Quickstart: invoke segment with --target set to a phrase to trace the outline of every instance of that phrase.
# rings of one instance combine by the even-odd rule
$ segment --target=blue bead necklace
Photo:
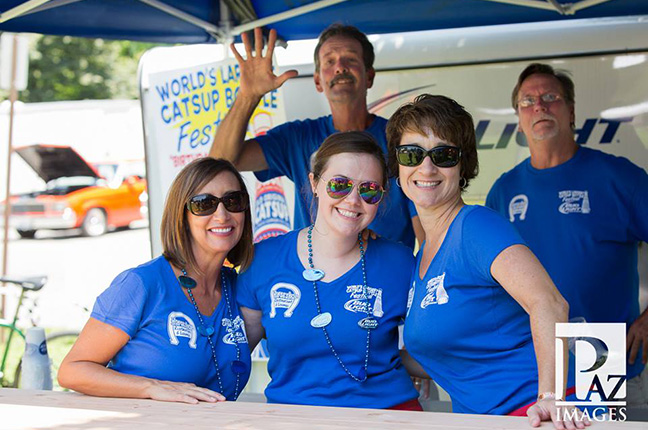
[[[224,390],[217,357],[214,344],[211,338],[215,331],[213,326],[207,327],[200,312],[192,292],[192,289],[196,287],[197,283],[193,278],[189,277],[185,269],[181,269],[182,274],[178,279],[181,286],[187,289],[188,296],[195,309],[199,322],[198,332],[203,336],[207,338],[211,351],[216,370],[217,379],[220,391],[224,396]],[[247,366],[240,360],[241,356],[241,352],[238,343],[234,339],[234,345],[236,349],[236,360],[232,361],[231,366],[231,370],[236,376],[236,382],[233,400],[237,399],[240,393],[240,376],[247,371]],[[227,312],[230,321],[234,321],[229,292],[223,267],[221,269],[221,286],[222,296],[225,300],[226,304]]]
[[[315,328],[321,328],[329,348],[336,359],[344,371],[354,380],[358,382],[366,382],[368,375],[368,366],[370,351],[370,344],[371,330],[376,328],[378,324],[377,320],[373,318],[372,314],[373,310],[368,297],[364,244],[361,233],[358,234],[359,250],[360,250],[363,281],[363,294],[366,306],[365,307],[367,316],[357,323],[359,326],[367,331],[365,354],[363,367],[359,370],[358,375],[353,374],[343,362],[333,345],[328,333],[326,327],[332,320],[332,315],[328,312],[322,312],[317,285],[317,281],[325,276],[324,271],[314,268],[313,261],[312,232],[315,224],[311,224],[308,229],[307,235],[308,257],[309,269],[304,270],[303,277],[307,280],[312,281],[317,311],[317,315],[311,320],[311,325]]]

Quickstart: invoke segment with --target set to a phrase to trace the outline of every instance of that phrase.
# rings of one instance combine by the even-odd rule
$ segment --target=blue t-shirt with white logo
[[[247,371],[240,375],[238,394],[242,391],[249,377],[251,369],[250,353],[241,316],[236,304],[235,291],[236,272],[224,267],[232,315],[230,319],[224,294],[213,314],[202,318],[205,324],[214,328],[215,332],[211,338],[215,347],[223,393],[218,382],[218,376],[211,349],[206,337],[198,333],[199,321],[194,306],[186,297],[168,261],[161,256],[144,264],[121,273],[97,299],[92,312],[91,317],[124,331],[131,338],[107,366],[122,373],[175,382],[187,382],[219,392],[233,401],[236,389],[236,374],[232,371],[231,364],[236,358],[236,343],[240,349],[240,360],[246,365]]]
[[[422,252],[418,255],[416,268],[413,273],[408,312],[404,329],[405,347],[427,372],[452,398],[453,412],[504,415],[534,401],[537,395],[538,384],[537,367],[528,314],[524,310],[491,275],[491,266],[496,257],[504,250],[523,241],[507,221],[491,210],[480,206],[464,206],[452,222],[442,244],[422,279],[418,276]]]
[[[569,318],[584,317],[587,322],[626,322],[628,329],[639,315],[638,243],[648,240],[648,173],[628,160],[581,146],[570,160],[553,168],[535,169],[527,159],[498,179],[487,197],[486,204],[510,220],[543,265],[570,306]],[[644,367],[639,356],[633,366],[628,364],[627,373],[628,379],[638,375]]]
[[[414,259],[410,249],[402,245],[382,239],[368,241],[365,258],[367,281],[367,293],[373,316],[380,323],[376,329],[371,330],[367,378],[364,382],[355,381],[344,371],[328,344],[322,329],[311,326],[311,321],[317,314],[313,283],[304,279],[302,275],[304,268],[297,254],[298,230],[281,236],[268,239],[255,245],[255,259],[247,271],[238,276],[238,298],[240,306],[262,311],[262,324],[265,329],[269,356],[268,369],[271,380],[265,392],[268,402],[327,406],[381,408],[391,407],[416,398],[418,395],[399,357],[398,342],[398,326],[405,314],[409,281]],[[332,314],[332,321],[326,326],[330,340],[339,358],[352,374],[358,376],[363,368],[366,355],[367,332],[357,324],[367,316],[367,304],[363,292],[362,264],[359,260],[350,270],[332,282],[316,281],[322,311]]]
[[[334,127],[331,115],[314,119],[289,122],[269,130],[267,134],[254,138],[263,150],[269,169],[254,173],[261,182],[284,175],[293,181],[295,186],[295,205],[293,229],[298,230],[311,224],[311,208],[316,213],[308,178],[310,167],[310,158],[328,136],[337,132]],[[388,189],[376,217],[369,227],[378,234],[388,239],[399,242],[413,248],[415,241],[414,231],[410,219],[417,215],[413,204],[396,184],[395,178],[390,178]],[[387,147],[385,131],[387,120],[376,115],[366,131],[374,137],[386,155]]]

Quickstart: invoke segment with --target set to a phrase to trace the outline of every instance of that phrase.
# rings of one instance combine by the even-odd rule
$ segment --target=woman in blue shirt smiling
[[[314,405],[422,410],[417,400],[418,395],[400,361],[398,349],[398,324],[405,315],[410,276],[414,261],[410,248],[381,238],[371,239],[364,233],[379,209],[387,179],[384,154],[370,135],[363,132],[345,132],[329,136],[311,159],[310,185],[317,204],[315,221],[311,226],[256,244],[253,264],[239,276],[239,298],[251,348],[263,337],[267,337],[269,356],[268,370],[272,379],[265,392],[268,402]]]
[[[233,264],[246,268],[252,258],[252,233],[248,195],[241,176],[229,161],[205,158],[190,163],[176,177],[168,193],[161,226],[163,255],[149,262],[120,274],[106,291],[98,297],[89,320],[72,349],[63,362],[58,375],[60,385],[87,394],[98,396],[143,398],[190,403],[236,400],[248,380],[251,368],[250,353],[235,297],[236,271],[223,266],[226,258]]]
[[[412,102],[404,105],[391,117],[387,128],[390,168],[397,176],[405,194],[414,202],[427,238],[417,256],[404,331],[405,346],[408,352],[436,382],[451,395],[454,412],[507,415],[526,412],[532,425],[539,427],[541,420],[553,420],[557,428],[573,428],[574,423],[557,418],[555,401],[564,394],[554,392],[555,370],[554,323],[567,321],[568,306],[541,265],[507,220],[488,208],[464,204],[462,193],[477,174],[477,148],[472,117],[455,101],[443,96],[421,95]],[[581,422],[575,422],[579,429],[586,425]]]

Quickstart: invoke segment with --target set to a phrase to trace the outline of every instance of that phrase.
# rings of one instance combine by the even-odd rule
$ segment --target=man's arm
[[[294,69],[277,76],[272,71],[272,56],[276,39],[276,31],[271,29],[268,40],[268,47],[265,55],[263,55],[263,36],[260,28],[255,28],[254,52],[248,34],[243,32],[242,36],[247,58],[243,59],[232,43],[230,47],[239,64],[240,70],[240,87],[235,101],[230,110],[217,129],[213,144],[208,155],[217,158],[224,158],[233,162],[240,171],[255,171],[267,169],[268,165],[259,144],[253,139],[244,141],[248,123],[255,109],[263,95],[281,86],[288,79],[298,75]]]

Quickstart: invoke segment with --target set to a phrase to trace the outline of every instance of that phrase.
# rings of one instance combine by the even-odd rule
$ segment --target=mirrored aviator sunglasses
[[[379,183],[372,181],[362,181],[357,186],[357,190],[361,198],[368,204],[373,205],[377,204],[382,200],[384,193],[384,188]],[[329,196],[334,199],[342,199],[349,195],[355,185],[353,180],[345,177],[333,177],[327,182],[326,189]]]
[[[187,209],[193,214],[197,216],[207,216],[213,214],[217,209],[219,204],[222,203],[227,211],[233,213],[239,213],[245,211],[249,206],[249,198],[247,193],[242,191],[232,191],[234,192],[229,192],[219,198],[210,194],[201,194],[191,197],[186,205]]]
[[[431,149],[427,150],[417,145],[401,145],[396,148],[396,157],[398,164],[409,167],[418,166],[423,162],[426,156],[430,156],[432,163],[438,167],[448,168],[456,166],[459,162],[461,158],[461,149],[457,147],[448,145],[438,146]]]

